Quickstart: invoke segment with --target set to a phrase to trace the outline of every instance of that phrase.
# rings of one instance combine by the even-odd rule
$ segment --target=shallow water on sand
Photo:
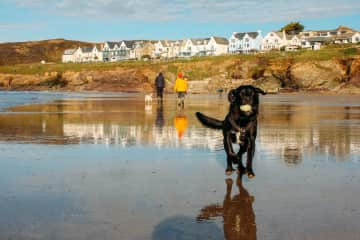
[[[239,179],[235,173],[230,178],[225,176],[225,154],[223,150],[221,132],[202,127],[193,116],[196,110],[220,119],[224,117],[228,108],[226,96],[194,95],[187,96],[184,111],[177,111],[173,95],[166,96],[163,106],[154,102],[149,106],[144,105],[144,95],[134,94],[19,93],[1,93],[2,109],[0,117],[0,239],[351,239],[360,239],[360,96],[278,95],[261,96],[261,101],[254,167],[257,178],[250,180],[245,177]],[[16,105],[28,103],[30,98],[32,105]]]

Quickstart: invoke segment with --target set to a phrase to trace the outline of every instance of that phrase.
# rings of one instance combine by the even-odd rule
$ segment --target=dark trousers
[[[162,101],[163,97],[163,88],[159,87],[157,87],[157,97],[161,99]]]

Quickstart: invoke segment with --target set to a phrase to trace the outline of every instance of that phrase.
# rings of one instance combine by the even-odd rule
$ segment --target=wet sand
[[[328,239],[360,239],[360,101],[359,96],[281,95],[269,95],[261,97],[257,143],[254,164],[256,179],[239,178],[235,173],[229,179],[225,174],[225,154],[223,150],[221,132],[204,128],[195,119],[194,112],[199,111],[218,118],[224,118],[228,108],[227,98],[211,95],[192,95],[187,97],[184,111],[177,111],[174,97],[168,94],[162,107],[154,101],[151,107],[144,104],[144,96],[137,94],[92,94],[57,96],[33,105],[16,106],[9,104],[9,108],[0,113],[0,239]]]

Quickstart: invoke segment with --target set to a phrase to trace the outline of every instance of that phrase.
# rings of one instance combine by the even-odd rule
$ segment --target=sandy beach
[[[187,96],[184,111],[177,111],[174,95],[166,95],[162,106],[155,101],[146,107],[143,94],[112,93],[73,93],[5,92],[1,96],[0,133],[0,239],[170,239],[334,239],[359,239],[360,231],[360,172],[360,98],[355,95],[286,94],[261,96],[258,131],[254,164],[256,178],[250,180],[246,177],[240,179],[235,172],[230,178],[224,174],[226,159],[222,144],[222,132],[203,127],[196,119],[194,113],[199,111],[220,119],[225,117],[228,107],[227,96],[198,94]]]

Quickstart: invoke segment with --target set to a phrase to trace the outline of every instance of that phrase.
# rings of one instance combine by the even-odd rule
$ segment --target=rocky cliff
[[[172,86],[175,80],[177,69],[182,69],[189,78],[190,92],[197,93],[215,93],[220,89],[226,90],[244,84],[251,84],[260,87],[269,92],[290,91],[323,91],[360,94],[360,58],[354,58],[295,62],[291,59],[283,60],[270,60],[259,57],[253,59],[224,61],[217,64],[206,62],[197,62],[165,63],[154,65],[149,64],[139,67],[119,67],[108,70],[89,70],[39,73],[39,74],[0,74],[0,88],[11,90],[52,90],[75,91],[143,91],[148,92],[153,90],[153,81],[156,75],[160,70],[164,73],[167,80],[167,91],[172,91]]]

